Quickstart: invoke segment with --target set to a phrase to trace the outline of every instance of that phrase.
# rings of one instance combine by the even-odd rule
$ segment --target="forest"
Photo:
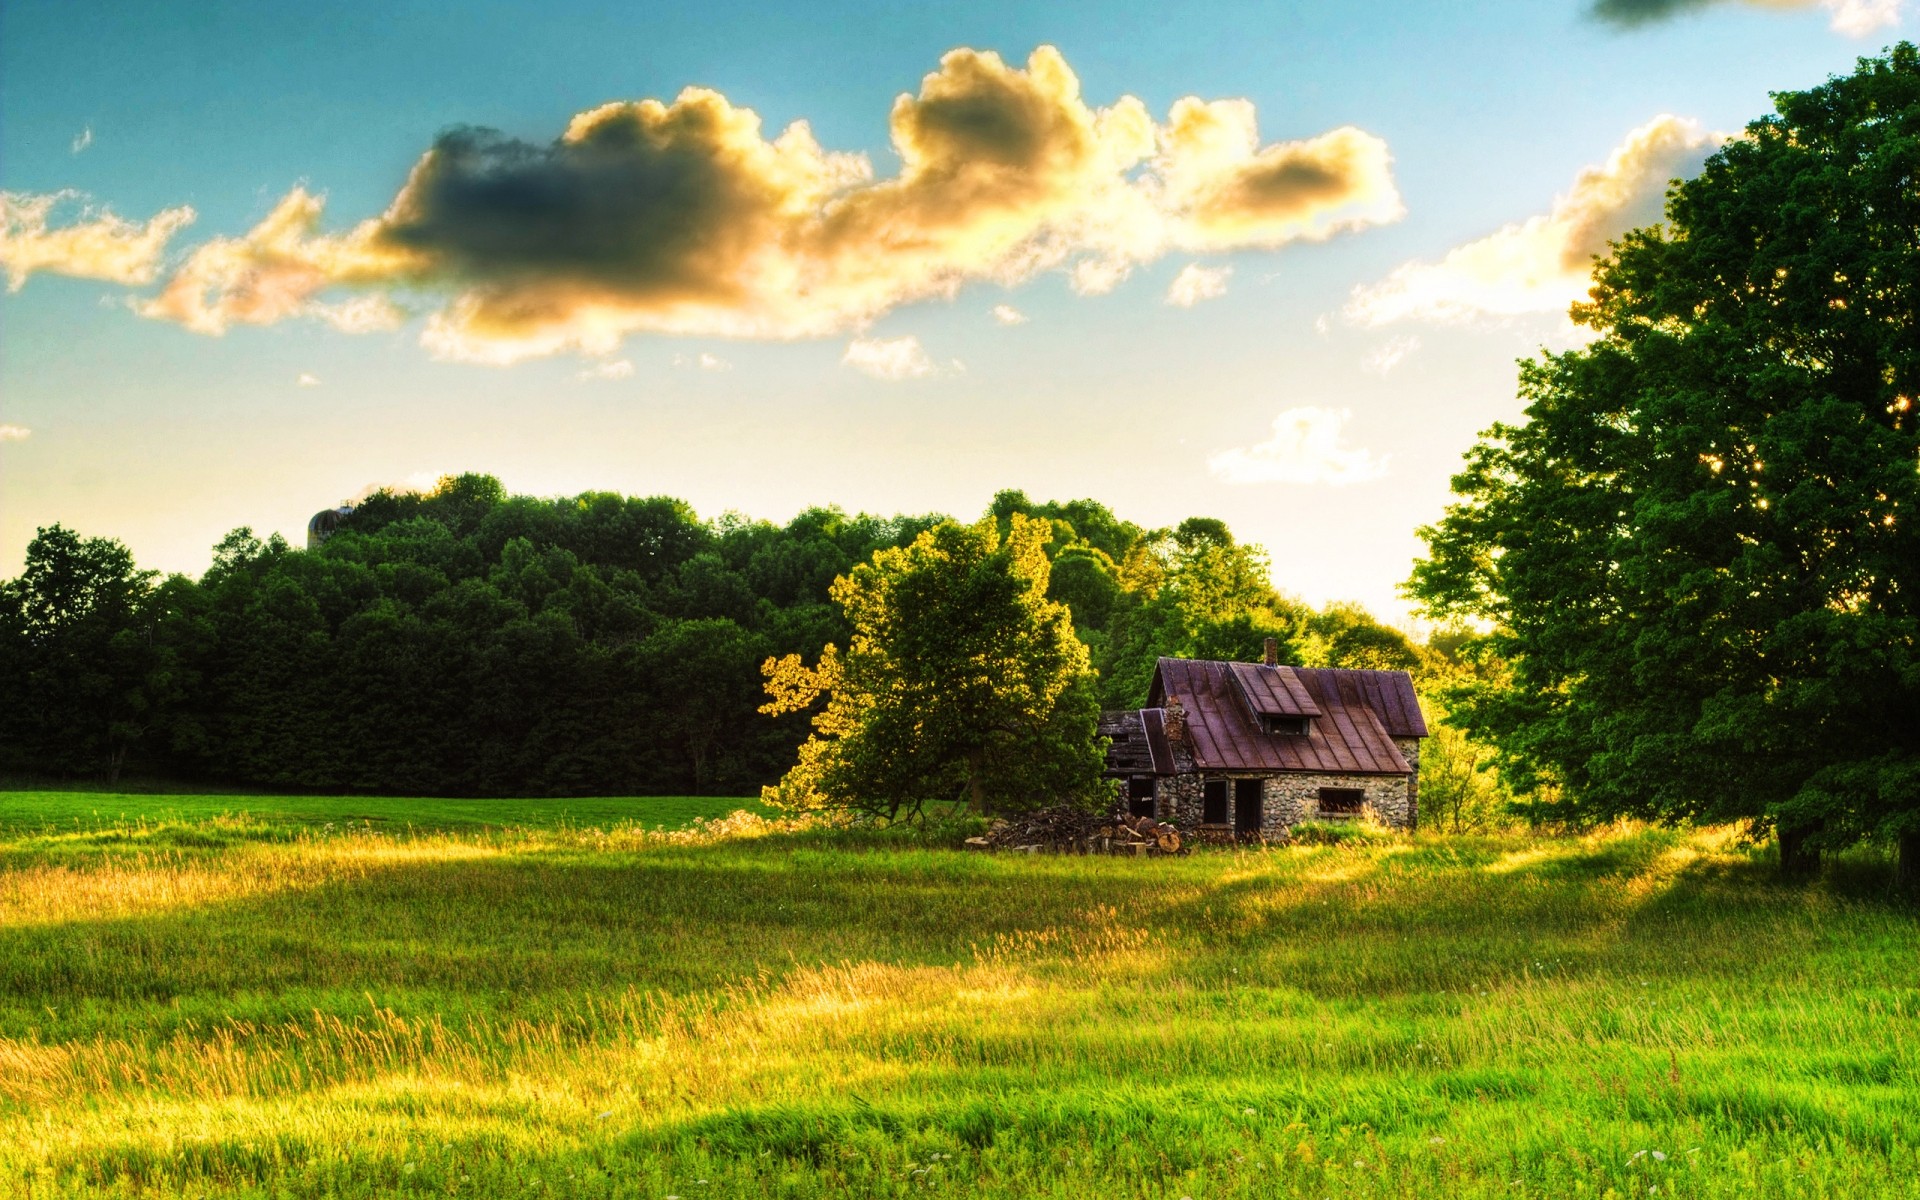
[[[309,551],[238,528],[215,546],[212,565],[199,579],[141,570],[122,543],[53,526],[38,531],[20,576],[0,585],[0,771],[35,779],[148,778],[253,787],[438,795],[739,794],[776,781],[809,731],[805,713],[763,716],[763,662],[791,654],[811,661],[850,632],[828,591],[849,569],[950,519],[939,514],[883,517],[812,507],[782,525],[729,513],[705,521],[681,500],[590,492],[561,499],[511,495],[489,475],[447,476],[430,492],[378,491],[356,507],[337,532]],[[999,492],[984,515],[1005,530],[1016,513],[1048,522],[1049,597],[1067,605],[1096,672],[1103,706],[1139,704],[1158,655],[1256,659],[1269,635],[1296,664],[1419,669],[1445,660],[1349,604],[1315,609],[1274,590],[1265,555],[1215,519],[1191,518],[1170,529],[1146,529],[1093,500],[1037,503],[1018,491]]]

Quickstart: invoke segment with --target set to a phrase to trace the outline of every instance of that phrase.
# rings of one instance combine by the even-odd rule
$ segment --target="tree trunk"
[[[1898,890],[1910,896],[1920,897],[1920,831],[1906,831],[1898,835],[1895,881]]]
[[[1817,825],[1789,827],[1783,826],[1778,829],[1781,875],[1791,879],[1808,879],[1817,875],[1820,865],[1820,850],[1808,845],[1809,838],[1819,830]]]
[[[975,813],[984,816],[988,814],[988,807],[981,770],[981,755],[977,752],[968,756],[968,784],[971,810]]]

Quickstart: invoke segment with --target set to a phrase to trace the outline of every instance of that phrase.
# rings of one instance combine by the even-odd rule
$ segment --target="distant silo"
[[[308,550],[316,549],[332,536],[344,523],[354,510],[351,505],[344,504],[339,507],[320,511],[311,518],[308,524],[306,546]]]

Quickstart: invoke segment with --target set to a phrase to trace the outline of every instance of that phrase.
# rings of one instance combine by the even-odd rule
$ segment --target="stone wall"
[[[1418,785],[1421,742],[1420,738],[1398,738],[1393,740],[1396,747],[1409,766],[1413,768],[1413,774],[1407,778],[1407,814],[1406,827],[1410,829],[1418,827]]]
[[[1298,773],[1264,774],[1245,772],[1207,772],[1162,777],[1158,780],[1156,816],[1192,829],[1201,822],[1204,780],[1262,778],[1262,832],[1269,836],[1284,835],[1294,824],[1319,818],[1318,795],[1321,788],[1362,789],[1366,804],[1384,824],[1412,829],[1416,816],[1413,791],[1413,777]],[[1229,825],[1233,820],[1234,792],[1229,790]],[[1417,753],[1417,744],[1411,755],[1403,746],[1402,752],[1412,764]]]

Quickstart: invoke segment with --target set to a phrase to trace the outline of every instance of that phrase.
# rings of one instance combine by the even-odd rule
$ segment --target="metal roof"
[[[1239,663],[1163,658],[1157,664],[1148,703],[1161,710],[1176,697],[1186,712],[1187,739],[1197,769],[1286,771],[1371,774],[1410,774],[1412,769],[1393,744],[1393,738],[1426,736],[1410,678],[1405,672],[1271,667]],[[1302,734],[1265,732],[1261,715],[1309,716],[1309,732]]]
[[[1171,746],[1166,737],[1163,709],[1151,709],[1102,712],[1097,731],[1111,740],[1107,753],[1108,775],[1154,774],[1170,775],[1176,772]]]

